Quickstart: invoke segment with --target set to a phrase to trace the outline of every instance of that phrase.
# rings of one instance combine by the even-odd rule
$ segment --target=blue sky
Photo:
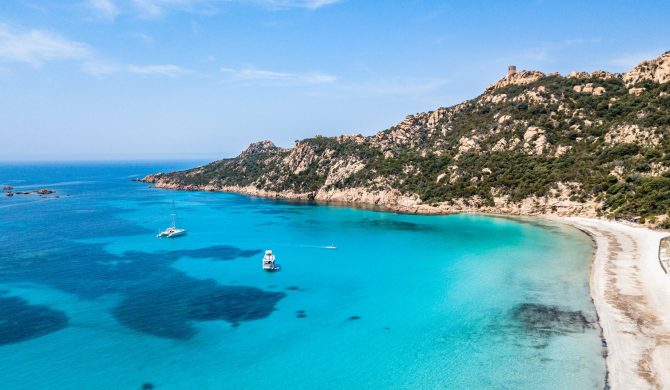
[[[625,71],[642,60],[653,58],[670,49],[670,4],[666,1],[486,1],[242,0],[65,0],[59,1],[9,0],[0,2],[0,160],[157,159],[183,158],[212,159],[233,156],[254,140],[270,139],[281,146],[291,146],[294,140],[318,134],[373,133],[398,123],[405,115],[451,105],[478,95],[486,86],[505,75],[507,65],[565,74],[573,70]]]

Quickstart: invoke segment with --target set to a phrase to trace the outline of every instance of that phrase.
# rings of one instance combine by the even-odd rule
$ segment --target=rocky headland
[[[316,137],[298,141],[293,148],[279,148],[269,141],[255,142],[238,156],[184,171],[148,175],[141,180],[162,188],[189,190],[226,191],[275,198],[314,200],[384,208],[402,212],[431,214],[465,212],[477,212],[530,215],[549,214],[561,216],[614,217],[653,226],[670,226],[670,200],[666,195],[670,178],[670,51],[657,58],[640,64],[626,73],[592,72],[573,72],[566,76],[511,69],[505,77],[489,86],[480,96],[456,105],[408,116],[399,124],[371,136],[347,135],[336,137]]]

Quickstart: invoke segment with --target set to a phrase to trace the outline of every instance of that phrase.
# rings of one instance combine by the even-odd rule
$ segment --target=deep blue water
[[[18,192],[47,187],[58,191],[50,196],[26,195],[0,196],[0,382],[2,389],[139,389],[150,383],[157,389],[433,388],[586,389],[603,387],[605,371],[595,313],[588,294],[591,242],[585,235],[569,227],[533,219],[518,220],[471,215],[417,216],[266,200],[231,194],[158,190],[130,180],[145,174],[194,166],[193,162],[159,163],[0,164],[0,185],[12,185]],[[156,239],[157,231],[169,225],[173,201],[178,209],[179,225],[189,232],[179,239]],[[282,271],[270,274],[261,270],[262,250],[274,249]]]

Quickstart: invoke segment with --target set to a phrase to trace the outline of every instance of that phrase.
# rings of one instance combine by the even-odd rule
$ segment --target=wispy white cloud
[[[87,0],[86,5],[91,9],[92,9],[97,16],[103,19],[109,20],[113,20],[119,15],[119,10],[116,4],[113,0]]]
[[[24,1],[23,4],[25,7],[29,8],[34,11],[38,12],[42,14],[46,14],[49,12],[49,8],[47,7],[43,4],[35,4],[31,2]]]
[[[172,77],[176,77],[188,74],[191,72],[190,71],[177,65],[171,64],[149,65],[141,65],[119,64],[103,62],[91,61],[82,64],[82,69],[88,73],[97,76],[104,76],[114,74],[124,73],[142,75],[151,75]]]
[[[276,85],[283,84],[314,84],[331,83],[336,81],[338,77],[320,72],[296,73],[279,72],[268,70],[262,70],[250,68],[237,69],[227,68],[220,68],[221,72],[227,75],[234,80],[243,81],[250,81],[271,83]]]
[[[270,10],[279,10],[300,8],[314,10],[341,2],[345,0],[130,0],[128,10],[134,12],[141,18],[150,19],[158,18],[169,12],[182,12],[211,14],[218,13],[223,5],[232,3],[253,5]],[[110,3],[114,6],[113,0],[87,0],[94,3]],[[95,8],[104,8],[104,4],[95,4],[101,6]]]
[[[134,5],[142,17],[149,18],[154,18],[162,15],[163,11],[164,4],[158,1],[148,0],[133,0]]]
[[[345,88],[361,94],[376,96],[392,96],[396,95],[405,96],[422,96],[436,91],[448,84],[449,80],[445,78],[430,78],[426,79],[374,81],[368,83],[351,85]]]
[[[189,74],[189,70],[174,64],[152,64],[148,65],[120,64],[102,60],[89,46],[83,43],[70,40],[54,32],[39,30],[19,31],[5,24],[0,24],[0,61],[26,63],[37,68],[48,62],[61,61],[69,61],[80,64],[83,71],[90,74],[99,76],[123,73],[142,75],[153,75],[175,77]]]
[[[519,58],[526,61],[539,62],[547,62],[550,58],[549,51],[550,51],[548,47],[539,47],[535,48],[530,48],[523,50],[520,54]]]
[[[70,60],[80,60],[90,57],[91,51],[89,47],[82,43],[69,40],[55,33],[42,30],[18,31],[5,24],[0,24],[0,58],[9,61],[22,62],[27,63],[35,67],[40,67],[44,62]]]
[[[237,0],[241,3],[253,3],[262,6],[266,8],[275,9],[304,8],[314,10],[326,6],[342,2],[344,0]]]
[[[231,1],[229,0],[132,0],[133,7],[140,17],[147,19],[157,18],[169,11],[177,11],[193,13],[204,13],[206,14],[218,12],[218,6],[222,3]]]
[[[155,42],[154,38],[150,35],[140,32],[136,32],[138,33],[132,33],[129,35],[136,39],[140,42],[144,44],[151,44]]]
[[[598,37],[591,38],[578,37],[574,38],[566,39],[560,42],[557,46],[562,47],[566,47],[582,45],[597,44],[601,43],[602,39]]]
[[[513,62],[520,61],[535,64],[545,64],[555,62],[557,58],[563,56],[562,52],[576,48],[580,46],[591,46],[601,44],[601,38],[597,37],[590,38],[580,37],[566,39],[559,41],[549,42],[533,47],[527,47],[513,54],[495,60],[499,62]]]

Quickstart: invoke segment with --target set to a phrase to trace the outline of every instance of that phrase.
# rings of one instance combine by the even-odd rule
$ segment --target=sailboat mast
[[[171,213],[172,219],[172,227],[175,228],[176,228],[176,210],[175,206],[174,201],[172,201],[173,211],[172,215]]]

